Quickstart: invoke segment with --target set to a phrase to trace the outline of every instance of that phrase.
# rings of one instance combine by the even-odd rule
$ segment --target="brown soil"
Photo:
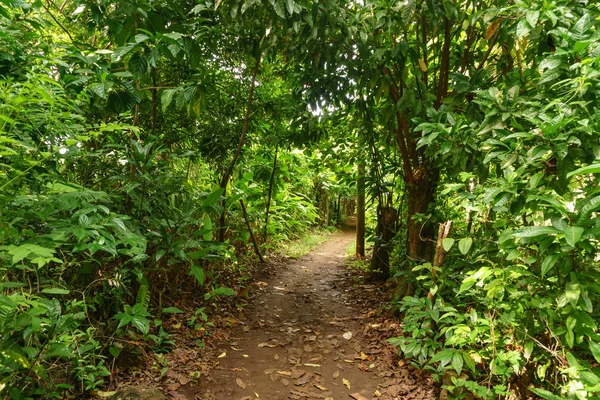
[[[180,387],[176,382],[169,394],[174,397],[205,400],[294,399],[434,399],[432,382],[402,365],[396,357],[396,350],[386,344],[385,339],[398,333],[398,323],[392,319],[386,320],[380,316],[377,293],[379,285],[349,285],[347,269],[343,265],[345,248],[351,243],[352,234],[344,233],[335,235],[307,257],[278,266],[276,273],[262,281],[255,282],[255,293],[248,306],[229,331],[222,332],[220,341],[215,345],[213,358],[205,363],[204,374],[197,382],[191,381]]]

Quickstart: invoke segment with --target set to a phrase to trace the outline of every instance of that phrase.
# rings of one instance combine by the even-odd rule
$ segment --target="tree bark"
[[[268,191],[268,195],[266,207],[264,233],[263,236],[265,242],[267,239],[268,226],[269,216],[269,211],[272,197],[272,193],[274,184],[276,170],[277,166],[278,146],[275,149],[273,165],[269,183]]]
[[[390,253],[392,249],[391,242],[396,232],[397,210],[390,206],[384,206],[380,204],[377,211],[377,218],[378,222],[376,230],[376,240],[371,261],[371,280],[383,281],[388,279],[390,275]]]
[[[436,267],[440,267],[443,263],[445,259],[446,252],[443,246],[443,241],[448,237],[450,230],[452,226],[452,221],[448,220],[443,224],[439,224],[438,233],[437,243],[433,262],[432,267],[432,271],[431,275],[432,279],[432,287],[437,286],[438,270]],[[427,298],[433,302],[435,298],[435,294],[430,291]]]
[[[434,253],[433,238],[433,226],[427,222],[421,222],[417,220],[417,214],[426,214],[430,205],[434,200],[434,191],[436,183],[436,177],[424,167],[419,167],[413,174],[414,178],[413,182],[407,183],[407,204],[408,208],[407,223],[407,238],[408,242],[407,247],[409,257],[414,260],[420,262],[432,261]]]
[[[356,257],[361,258],[365,257],[365,164],[361,161],[358,165],[357,192],[356,211]]]
[[[260,262],[263,263],[265,262],[261,254],[250,224],[247,213],[244,203],[242,199],[239,200],[243,215],[245,221],[255,250],[255,252],[258,257]]]
[[[236,150],[227,170],[224,174],[219,187],[223,189],[222,212],[219,219],[218,240],[222,242],[225,240],[225,231],[226,199],[226,190],[234,168],[241,153],[245,140],[248,128],[251,110],[254,91],[256,83],[256,79],[260,63],[260,59],[258,59],[254,67],[251,80],[251,84],[247,102],[246,110],[244,118],[242,133],[239,140]]]

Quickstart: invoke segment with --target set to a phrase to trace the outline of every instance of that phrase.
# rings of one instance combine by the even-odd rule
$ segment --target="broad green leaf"
[[[286,0],[286,4],[288,13],[291,15],[295,14],[294,13],[294,5],[295,1],[293,0]]]
[[[161,107],[163,114],[171,103],[173,98],[174,93],[177,89],[166,89],[162,91],[161,96]]]
[[[204,285],[205,275],[203,268],[197,265],[193,264],[190,269],[190,275],[194,276],[197,280],[200,285]]]
[[[138,331],[144,335],[148,334],[149,330],[149,320],[145,317],[137,315],[135,315],[131,317],[131,324],[138,329]]]
[[[589,340],[589,347],[592,354],[596,361],[600,363],[600,343],[597,342],[592,340]]]
[[[212,221],[210,215],[206,214],[204,218],[204,220],[203,229],[207,231],[208,232],[203,235],[204,240],[209,242],[212,238],[212,234],[213,228]]]
[[[572,348],[574,344],[574,332],[571,330],[567,330],[565,334],[565,341],[568,348]]]
[[[167,313],[176,314],[184,313],[184,311],[176,307],[167,307],[162,310],[163,313]]]
[[[148,62],[145,56],[140,52],[135,52],[131,57],[129,61],[128,67],[130,72],[134,74],[134,76],[139,77],[145,75],[148,70]]]
[[[585,174],[591,174],[600,173],[600,164],[592,164],[575,170],[567,174],[567,178],[570,178],[574,176]]]
[[[534,347],[534,343],[532,340],[529,340],[525,343],[524,347],[524,351],[523,355],[526,360],[529,360],[533,352]]]
[[[443,238],[442,244],[445,251],[449,251],[452,247],[455,241],[454,239],[450,238],[445,238],[444,240]]]
[[[574,247],[575,245],[580,239],[584,231],[585,230],[581,227],[570,227],[568,226],[563,229],[563,231],[565,235],[565,239],[570,246]]]
[[[529,388],[529,390],[533,392],[535,394],[546,400],[563,400],[565,399],[561,396],[554,395],[554,394],[547,390],[538,388]]]
[[[586,201],[579,211],[578,216],[577,224],[580,224],[584,222],[588,219],[592,212],[597,212],[600,207],[600,196],[596,196]]]
[[[273,4],[273,8],[276,14],[281,18],[285,19],[286,16],[285,13],[283,2],[283,0],[275,0],[271,3]]]
[[[460,240],[458,244],[458,247],[460,251],[463,255],[466,255],[469,251],[472,245],[473,241],[473,239],[469,237]]]
[[[476,365],[472,357],[467,353],[463,351],[462,354],[463,359],[468,369],[475,373],[476,368]]]
[[[219,188],[206,196],[202,203],[202,209],[206,209],[215,205],[220,200],[223,193],[223,189]]]
[[[541,264],[541,276],[544,277],[552,268],[556,263],[560,257],[559,254],[553,254],[549,256],[546,256],[543,260]]]
[[[441,362],[443,366],[444,365],[450,363],[454,356],[457,351],[456,349],[451,348],[447,348],[437,353],[431,358],[430,363]]]
[[[590,16],[586,13],[580,18],[572,29],[572,37],[574,41],[579,41],[585,40],[589,36],[589,32],[591,27]]]
[[[57,288],[46,288],[42,290],[42,293],[50,294],[65,295],[70,293],[70,291],[65,289]]]
[[[213,290],[212,292],[212,296],[234,296],[237,294],[236,293],[233,289],[226,287],[220,287],[218,288]]]
[[[461,352],[458,351],[453,355],[451,364],[456,373],[460,375],[461,372],[464,364],[463,359]]]
[[[546,226],[531,226],[522,228],[511,234],[511,236],[518,238],[530,238],[534,237],[545,236],[555,234],[561,232],[554,227]]]
[[[581,292],[581,288],[579,283],[575,282],[569,282],[568,284],[567,282],[565,294],[568,301],[569,301],[573,308],[576,308],[577,303],[580,297]]]

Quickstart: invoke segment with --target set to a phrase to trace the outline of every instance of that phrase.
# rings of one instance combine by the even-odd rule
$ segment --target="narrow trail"
[[[213,361],[215,366],[196,392],[196,398],[201,400],[298,399],[384,399],[433,399],[433,389],[428,385],[423,386],[413,372],[397,366],[391,349],[376,335],[378,324],[371,320],[366,309],[357,306],[342,284],[345,277],[343,263],[345,250],[352,240],[352,233],[341,233],[335,235],[306,257],[286,264],[266,282],[257,282],[258,292],[245,313],[244,321],[229,332],[228,339],[218,344],[218,352],[221,356]]]

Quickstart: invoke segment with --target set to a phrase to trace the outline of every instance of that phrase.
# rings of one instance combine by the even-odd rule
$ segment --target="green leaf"
[[[584,14],[578,21],[572,29],[572,36],[573,40],[578,41],[585,40],[589,36],[588,32],[590,31],[591,25],[589,14]]]
[[[457,351],[453,356],[452,359],[452,366],[456,373],[460,375],[461,372],[464,364],[463,359],[460,352]]]
[[[193,264],[191,267],[190,271],[190,275],[194,276],[197,280],[200,285],[204,285],[205,276],[203,268],[197,265]]]
[[[129,71],[138,77],[145,75],[148,70],[148,62],[144,55],[139,52],[135,52],[131,57],[128,65]]]
[[[275,0],[272,2],[275,13],[281,18],[285,19],[286,16],[285,13],[284,7],[282,3],[282,0]]]
[[[463,255],[466,255],[469,251],[472,245],[473,241],[473,239],[469,237],[460,240],[458,244],[458,247],[460,251]]]
[[[221,296],[219,295],[226,296],[234,296],[237,294],[236,293],[233,289],[226,287],[220,287],[218,288],[213,290],[212,292],[212,296]]]
[[[69,294],[70,292],[69,290],[58,288],[46,288],[42,290],[42,293],[50,294],[63,295]]]
[[[162,91],[161,96],[161,108],[163,113],[164,113],[172,101],[174,93],[176,92],[176,89],[166,89]]]
[[[220,200],[223,193],[223,190],[224,189],[220,188],[207,195],[205,199],[203,200],[201,208],[206,209],[213,206],[218,203],[219,199]]]
[[[576,282],[569,282],[566,286],[566,290],[565,294],[568,301],[569,301],[573,308],[575,308],[580,297],[581,291],[580,284]]]
[[[177,314],[184,313],[184,311],[176,307],[167,307],[162,310],[163,313]]]
[[[575,245],[580,239],[584,231],[585,230],[581,227],[570,227],[568,226],[563,229],[567,243],[571,246],[574,247]]]
[[[575,170],[567,174],[567,178],[570,178],[574,176],[585,174],[591,174],[600,173],[600,164],[592,164]]]
[[[295,4],[294,0],[287,0],[286,2],[287,10],[290,15],[293,15],[294,11],[294,2]]]
[[[206,214],[204,218],[203,230],[205,230],[208,232],[203,235],[203,239],[206,241],[210,241],[212,238],[212,234],[213,228],[212,221],[210,215]]]
[[[553,254],[545,257],[541,264],[541,276],[544,277],[552,268],[556,263],[560,257],[559,254]]]
[[[515,232],[510,235],[517,238],[529,238],[541,236],[545,236],[555,234],[561,232],[554,227],[546,226],[531,226],[522,228]]]
[[[470,370],[474,372],[475,372],[476,368],[476,365],[472,357],[467,353],[463,351],[462,354],[463,359],[467,367]]]
[[[534,342],[531,340],[529,340],[525,343],[524,348],[524,355],[523,355],[526,360],[529,360],[533,351],[534,347]]]
[[[572,348],[574,344],[574,332],[571,330],[567,330],[565,334],[565,338],[566,344],[568,348]]]
[[[443,238],[442,244],[445,251],[449,251],[452,247],[455,241],[454,239],[450,238],[445,238],[444,240]]]
[[[590,340],[589,343],[589,347],[592,354],[596,361],[600,363],[600,343]]]
[[[447,348],[437,353],[431,358],[430,363],[441,362],[443,366],[444,365],[448,364],[453,358],[456,352],[456,350],[452,348]]]
[[[529,388],[529,390],[533,392],[535,394],[546,400],[564,400],[562,396],[558,396],[544,389],[534,388]]]
[[[145,317],[137,315],[135,315],[131,317],[131,323],[138,331],[144,335],[148,334],[150,325],[149,320]]]
[[[592,212],[594,212],[600,209],[600,196],[596,196],[586,201],[579,211],[578,216],[577,224],[580,224],[584,222],[588,219]]]

